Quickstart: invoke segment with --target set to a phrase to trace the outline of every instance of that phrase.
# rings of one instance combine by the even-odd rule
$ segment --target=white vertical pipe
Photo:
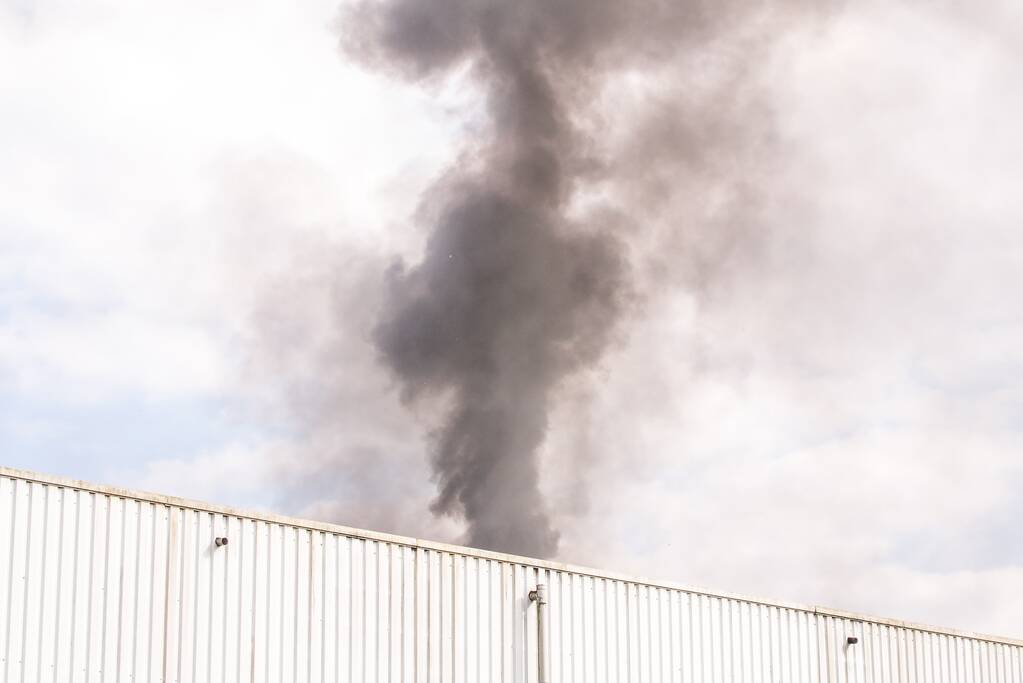
[[[537,604],[537,629],[538,647],[537,651],[538,655],[538,683],[549,683],[547,672],[546,637],[546,609],[547,605],[546,588],[544,584],[538,584],[535,590],[529,593],[529,599]]]

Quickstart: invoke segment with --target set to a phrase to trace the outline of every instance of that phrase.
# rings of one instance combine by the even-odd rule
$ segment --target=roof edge
[[[14,468],[0,465],[0,476],[128,499],[166,505],[337,534],[345,536],[443,552],[470,557],[492,560],[604,579],[620,581],[717,598],[734,600],[873,624],[1012,646],[1023,648],[1023,640],[921,624],[895,619],[872,616],[834,608],[761,598],[639,576],[633,576],[606,570],[462,546],[299,518],[269,512],[249,510],[150,492],[139,491]]]

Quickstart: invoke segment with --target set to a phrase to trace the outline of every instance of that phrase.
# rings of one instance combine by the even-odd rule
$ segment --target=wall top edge
[[[313,530],[366,540],[376,541],[470,557],[569,573],[584,576],[684,592],[714,598],[725,599],[854,621],[1023,648],[1023,640],[926,625],[895,619],[871,616],[828,607],[767,599],[645,577],[628,575],[606,570],[455,545],[435,541],[361,529],[330,523],[291,517],[275,513],[249,510],[143,491],[138,491],[13,468],[0,465],[0,477],[39,483],[115,497]]]

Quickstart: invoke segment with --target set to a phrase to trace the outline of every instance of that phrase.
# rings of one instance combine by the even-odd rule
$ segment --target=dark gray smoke
[[[486,137],[464,153],[460,164],[430,190],[422,214],[431,216],[432,227],[423,260],[416,265],[397,264],[389,276],[389,292],[374,337],[381,356],[401,381],[406,400],[442,399],[450,412],[434,435],[432,462],[439,489],[433,512],[465,516],[469,545],[546,557],[556,553],[558,540],[539,488],[537,450],[545,438],[549,405],[561,379],[598,362],[634,299],[630,263],[622,243],[632,228],[594,213],[580,219],[571,204],[581,184],[609,171],[614,165],[595,157],[581,124],[608,72],[678,56],[710,41],[716,32],[734,26],[749,13],[747,0],[386,0],[357,3],[346,15],[345,48],[370,65],[417,79],[439,77],[467,63],[486,94],[490,126]]]

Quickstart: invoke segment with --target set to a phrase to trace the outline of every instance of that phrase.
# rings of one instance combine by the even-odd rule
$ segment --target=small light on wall
[[[214,542],[216,547],[226,546],[228,543],[228,538],[224,537],[216,537]]]
[[[858,643],[859,641],[858,637],[854,636],[849,636],[847,639],[847,644],[850,645],[854,645]]]

